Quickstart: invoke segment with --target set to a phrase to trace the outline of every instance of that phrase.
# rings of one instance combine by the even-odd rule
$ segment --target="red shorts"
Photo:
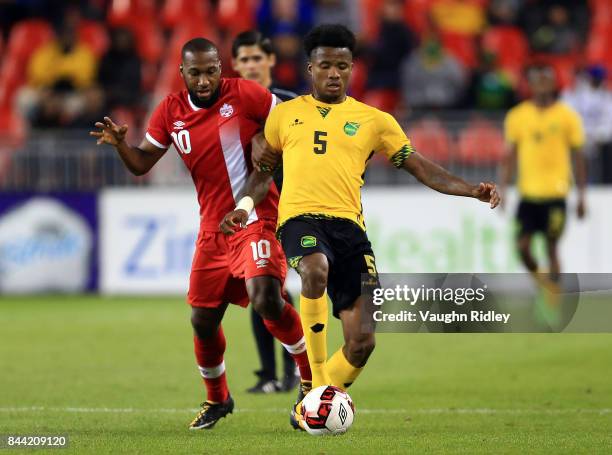
[[[197,241],[192,265],[188,295],[188,304],[197,307],[216,307],[224,303],[231,303],[246,307],[249,302],[245,282],[252,277],[267,275],[275,277],[284,285],[287,270],[286,261],[282,248],[275,235],[276,222],[266,220],[259,220],[240,230],[232,236],[226,236],[220,232],[200,231]]]

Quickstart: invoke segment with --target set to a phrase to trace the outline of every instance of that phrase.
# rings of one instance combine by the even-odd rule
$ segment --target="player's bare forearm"
[[[257,169],[253,169],[253,171],[249,176],[247,180],[244,192],[244,196],[248,196],[252,198],[255,206],[256,206],[267,196],[272,180],[272,171],[261,171]]]
[[[272,171],[280,164],[281,158],[281,153],[273,149],[267,142],[263,133],[261,132],[255,135],[252,140],[252,160],[256,169],[267,172]]]
[[[137,176],[141,176],[147,173],[155,164],[159,159],[163,153],[142,150],[141,148],[129,145],[124,141],[120,141],[115,147],[120,157],[128,170],[133,174]]]
[[[475,186],[452,174],[440,166],[425,158],[416,152],[413,152],[410,156],[404,163],[404,168],[423,184],[439,192],[446,194],[460,196],[471,197]]]
[[[99,129],[98,131],[91,131],[89,135],[97,138],[97,145],[106,144],[114,146],[125,165],[130,172],[138,176],[146,174],[163,155],[166,149],[159,148],[150,143],[148,140],[144,139],[138,147],[130,146],[125,140],[128,129],[127,125],[120,126],[114,123],[110,117],[104,117],[103,121],[95,123],[95,127]]]
[[[475,198],[483,202],[489,202],[491,207],[494,208],[500,203],[500,198],[495,184],[491,182],[486,182],[475,185],[467,182],[459,177],[452,174],[440,166],[425,158],[416,152],[413,152],[404,162],[403,167],[422,183],[427,186],[441,193],[451,195]]]

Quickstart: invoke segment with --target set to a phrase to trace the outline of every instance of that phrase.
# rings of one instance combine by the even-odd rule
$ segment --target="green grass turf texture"
[[[306,453],[328,454],[351,453],[610,453],[612,442],[612,334],[378,334],[377,347],[364,373],[350,390],[357,409],[354,426],[345,436],[316,438],[289,428],[288,409],[296,394],[252,395],[243,392],[255,382],[252,372],[258,367],[247,311],[231,306],[223,322],[228,343],[226,355],[229,383],[238,409],[210,431],[187,431],[187,426],[205,395],[193,356],[188,307],[181,298],[144,297],[140,298],[58,297],[0,298],[0,433],[68,434],[71,446],[65,450],[40,450],[35,453],[208,453]],[[329,330],[329,354],[340,346],[340,325],[334,319]],[[1,453],[25,453],[24,448]]]

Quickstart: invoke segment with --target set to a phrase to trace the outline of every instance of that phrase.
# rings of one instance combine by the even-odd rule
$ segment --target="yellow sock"
[[[351,364],[345,356],[342,347],[327,361],[327,369],[333,385],[340,388],[345,389],[353,383],[362,371],[364,367],[356,367]]]
[[[300,294],[300,315],[306,343],[307,351],[313,379],[313,388],[318,386],[332,384],[326,369],[327,351],[327,338],[326,338],[328,319],[328,313],[327,296],[325,292],[322,296],[316,299],[309,299]]]

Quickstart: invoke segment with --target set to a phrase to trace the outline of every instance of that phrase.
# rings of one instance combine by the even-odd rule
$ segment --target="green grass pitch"
[[[355,454],[370,453],[610,453],[612,446],[612,335],[566,334],[462,334],[380,334],[370,363],[350,392],[357,408],[354,426],[345,436],[316,438],[290,429],[287,414],[295,393],[253,397],[243,391],[254,382],[257,363],[247,311],[230,307],[224,323],[228,344],[226,355],[229,383],[238,409],[212,430],[193,432],[186,429],[204,395],[193,354],[188,307],[181,298],[56,297],[0,298],[0,434],[69,434],[70,447],[53,453],[163,453],[174,454],[255,453]],[[340,345],[340,326],[333,320],[330,330],[329,354]],[[1,453],[25,453],[24,448]]]

